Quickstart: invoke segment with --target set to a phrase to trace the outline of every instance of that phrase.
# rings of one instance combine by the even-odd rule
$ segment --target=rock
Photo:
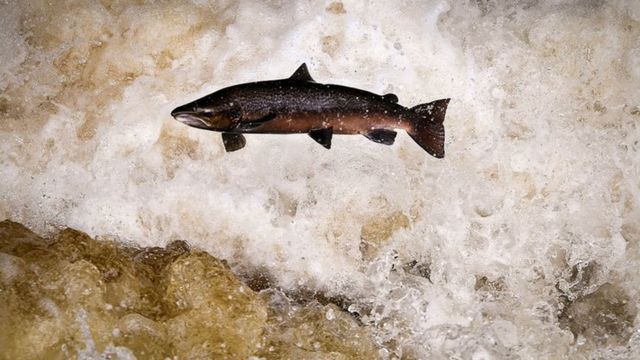
[[[3,357],[25,359],[111,358],[203,358],[232,359],[256,356],[285,359],[377,359],[377,349],[368,332],[347,313],[334,305],[321,305],[314,301],[305,306],[266,286],[261,296],[235,276],[227,264],[204,252],[190,250],[186,242],[173,242],[165,248],[132,248],[110,240],[98,241],[79,231],[67,228],[50,238],[39,237],[20,224],[6,221],[0,223],[0,346]],[[277,297],[265,297],[277,293],[281,295]]]
[[[361,239],[360,250],[364,259],[368,261],[373,260],[379,251],[395,232],[404,228],[408,228],[410,224],[409,219],[405,214],[400,211],[397,211],[387,216],[372,218],[363,225],[361,229]]]
[[[573,333],[577,339],[583,336],[588,345],[613,346],[626,344],[632,334],[633,324],[637,311],[634,303],[622,288],[606,282],[594,292],[570,302],[559,317],[560,325]]]

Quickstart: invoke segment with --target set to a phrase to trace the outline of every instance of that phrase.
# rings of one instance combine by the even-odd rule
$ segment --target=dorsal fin
[[[299,66],[299,68],[290,76],[289,80],[302,81],[311,82],[315,82],[313,78],[310,76],[306,63],[304,63]]]
[[[398,97],[394,94],[390,93],[382,96],[383,100],[393,103],[398,103]]]

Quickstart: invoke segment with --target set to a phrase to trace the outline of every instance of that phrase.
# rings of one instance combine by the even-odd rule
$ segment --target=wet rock
[[[577,339],[582,337],[590,344],[612,346],[626,344],[632,333],[633,322],[637,314],[637,310],[634,304],[622,288],[610,283],[606,283],[592,293],[569,302],[559,318],[561,326],[571,331]]]
[[[395,232],[401,229],[409,227],[410,223],[409,218],[399,210],[387,216],[372,218],[363,225],[361,229],[361,239],[360,250],[364,259],[367,260],[373,260],[379,251]]]
[[[304,306],[299,306],[291,304],[284,295],[276,291],[268,291],[263,294],[271,304],[265,348],[258,355],[270,359],[375,359],[379,357],[377,348],[364,329],[348,314],[333,304],[323,305],[314,301]]]
[[[114,331],[116,338],[114,341],[116,345],[125,347],[142,358],[147,358],[160,359],[169,357],[171,354],[171,348],[167,341],[166,327],[163,323],[154,321],[136,313],[131,313],[120,318],[116,325],[117,327]]]
[[[506,286],[502,277],[495,280],[491,280],[485,276],[476,276],[476,280],[474,286],[474,290],[480,292],[493,292],[491,293],[501,292],[505,290]]]
[[[21,224],[7,220],[0,222],[0,252],[17,256],[22,256],[32,251],[44,248],[46,245],[43,239]]]
[[[408,262],[403,265],[403,270],[407,273],[416,276],[423,277],[431,282],[431,264],[428,262],[420,262],[416,260],[411,260],[413,261]]]
[[[167,333],[174,345],[176,355],[181,358],[246,358],[258,350],[262,345],[262,332],[266,322],[267,313],[266,306],[249,287],[240,282],[230,271],[226,264],[201,251],[182,255],[168,267],[165,280],[166,286],[166,301],[169,306],[168,311],[171,318],[167,322]]]
[[[98,241],[79,231],[67,228],[50,238],[39,237],[20,224],[6,221],[0,223],[0,343],[3,358],[32,359],[117,358],[199,358],[232,359],[259,356],[269,359],[377,359],[377,347],[366,330],[347,313],[334,304],[322,305],[316,301],[295,301],[266,285],[262,295],[253,290],[233,274],[227,264],[203,252],[190,250],[186,243],[180,241],[169,244],[166,248],[131,248],[110,240]],[[281,294],[278,298],[264,294]]]
[[[601,284],[600,279],[602,270],[600,265],[594,261],[590,261],[588,262],[580,262],[565,271],[563,278],[558,282],[556,286],[569,300],[573,300],[588,294],[592,292]]]

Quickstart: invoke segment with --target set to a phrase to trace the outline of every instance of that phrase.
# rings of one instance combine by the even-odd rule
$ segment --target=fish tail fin
[[[445,132],[443,123],[450,98],[433,101],[432,103],[421,104],[409,109],[416,115],[413,118],[413,127],[408,133],[421,147],[431,155],[437,158],[443,158],[445,154],[444,147],[444,142]]]

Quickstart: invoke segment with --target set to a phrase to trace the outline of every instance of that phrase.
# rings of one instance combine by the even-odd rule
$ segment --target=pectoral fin
[[[363,135],[372,141],[386,145],[392,145],[394,142],[397,134],[394,130],[377,129]]]
[[[331,144],[333,132],[332,126],[328,128],[316,129],[309,131],[309,136],[317,142],[325,147],[325,148],[329,149],[331,148]]]
[[[270,113],[266,115],[259,118],[253,119],[244,119],[239,122],[235,127],[242,130],[249,130],[254,129],[276,118],[278,114]]]
[[[227,152],[231,152],[236,151],[243,148],[246,143],[246,139],[242,134],[230,133],[222,133],[222,138],[225,149]]]

